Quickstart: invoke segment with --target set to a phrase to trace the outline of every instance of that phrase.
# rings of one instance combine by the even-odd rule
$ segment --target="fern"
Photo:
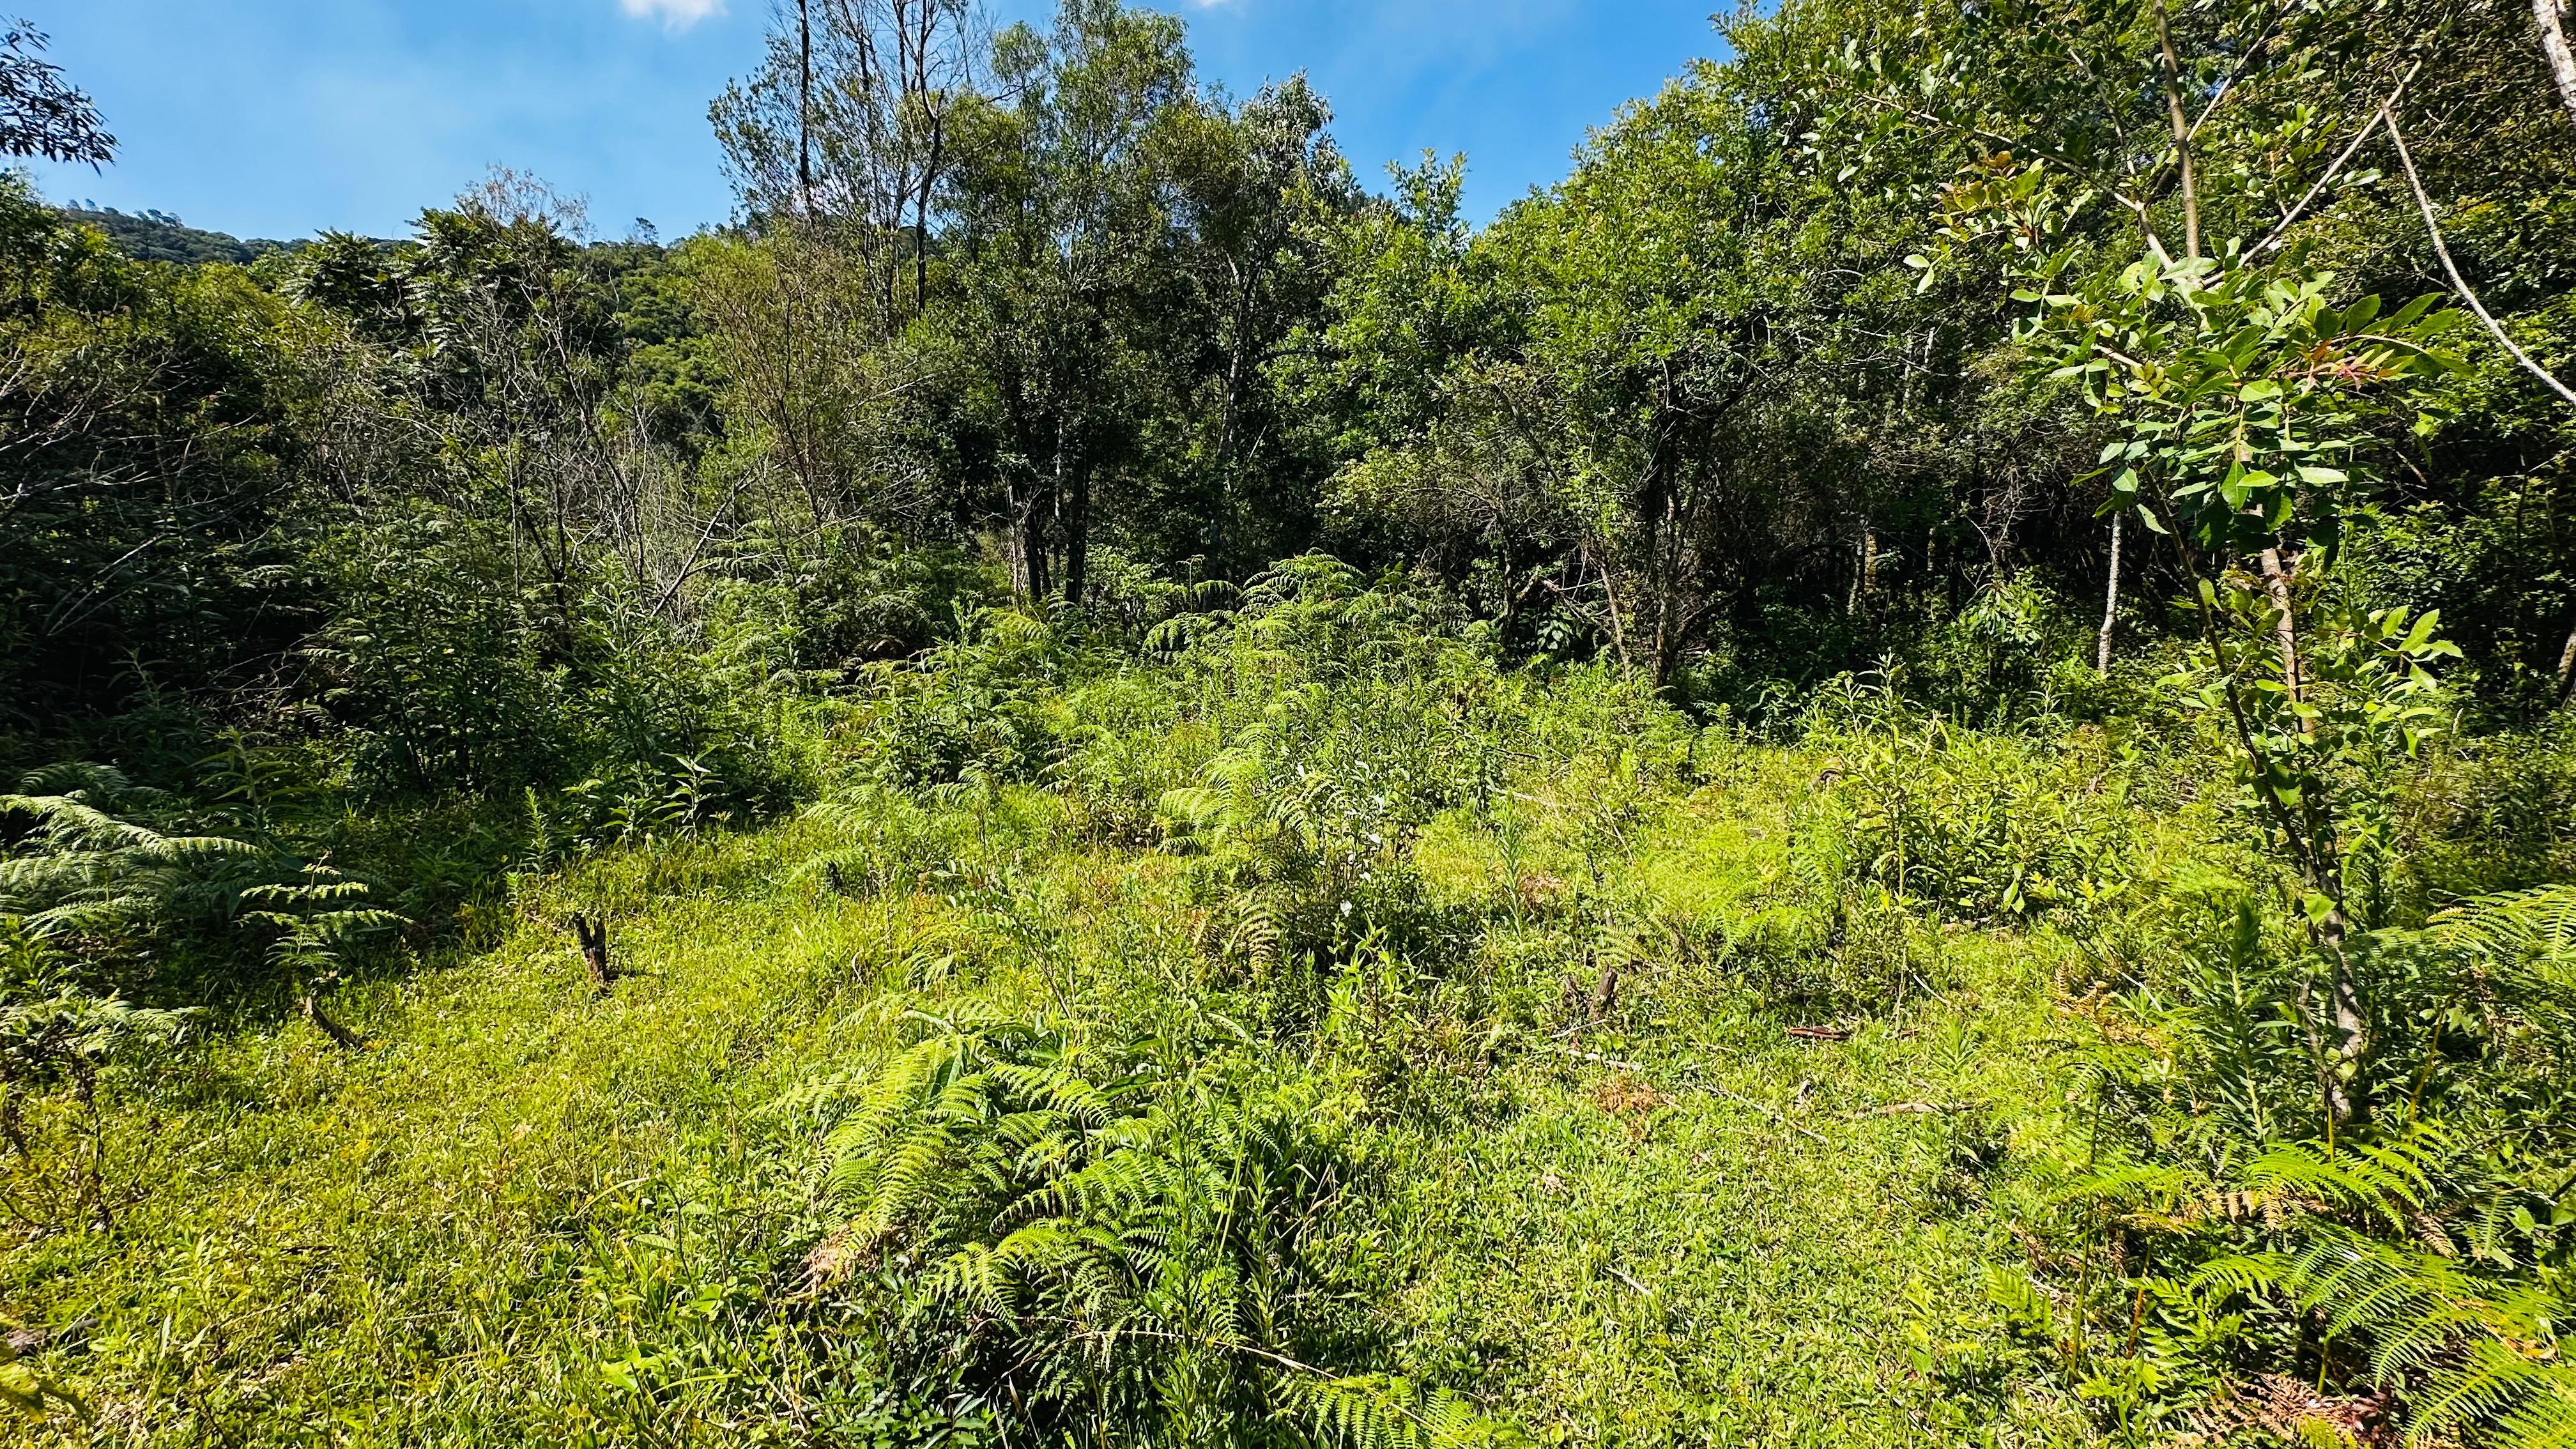
[[[1328,1301],[1317,1236],[1350,1179],[1307,1098],[1250,1091],[1194,1071],[1167,1077],[1141,1049],[1089,1050],[1054,1022],[942,1023],[894,1057],[856,1096],[830,1137],[822,1193],[841,1219],[840,1239],[884,1260],[916,1264],[904,1279],[914,1321],[949,1365],[968,1363],[1045,1438],[1127,1434],[1242,1442],[1267,1424],[1366,1446],[1422,1446],[1488,1440],[1502,1433],[1462,1401],[1393,1379],[1343,1376],[1309,1365],[1293,1346]]]
[[[2375,930],[2354,943],[2377,1021],[2373,1121],[2308,1138],[2282,1127],[2316,1121],[2314,1063],[2303,1048],[2305,963],[2266,960],[2249,906],[2240,909],[2217,962],[2179,980],[2174,998],[2141,1003],[2132,1046],[2105,1053],[2107,1122],[2094,1167],[2065,1179],[2055,1197],[2086,1234],[2083,1262],[2156,1263],[2120,1274],[2111,1293],[2079,1286],[2069,1307],[2099,1331],[2060,1336],[2062,1346],[2086,1340],[2105,1392],[2166,1395],[2169,1410],[2250,1370],[2385,1394],[2414,1441],[2567,1446],[2576,1423],[2576,1373],[2561,1335],[2573,1312],[2563,1280],[2570,1129],[2566,1090],[2576,1015],[2576,888],[2554,886],[2460,901],[2416,928]],[[2113,1370],[2131,1346],[2158,1365],[2164,1388]]]
[[[107,974],[145,954],[148,944],[190,928],[228,936],[248,927],[268,934],[268,962],[310,983],[331,976],[350,948],[403,922],[401,916],[369,905],[370,887],[324,864],[300,862],[250,840],[215,834],[181,834],[147,822],[146,815],[171,808],[166,796],[136,787],[112,767],[85,764],[53,767],[28,775],[18,793],[0,795],[0,818],[16,816],[33,822],[0,864],[0,912],[31,938],[68,947]]]
[[[57,766],[28,775],[19,793],[0,794],[0,814],[33,817],[27,837],[0,865],[0,911],[19,916],[28,934],[46,940],[147,931],[164,920],[172,904],[198,882],[203,864],[227,857],[248,857],[258,853],[249,842],[222,836],[169,834],[110,812],[114,808],[150,808],[166,803],[157,793],[138,789],[110,766]]]

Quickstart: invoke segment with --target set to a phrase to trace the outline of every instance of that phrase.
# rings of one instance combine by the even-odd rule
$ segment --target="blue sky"
[[[397,235],[422,205],[447,199],[497,162],[588,196],[596,230],[618,236],[642,216],[671,236],[726,219],[731,203],[705,117],[707,100],[757,59],[771,0],[16,0],[53,39],[52,58],[97,99],[122,147],[105,173],[39,164],[32,169],[48,197],[175,213],[191,224],[247,236],[292,237],[328,227]],[[1336,107],[1336,136],[1373,186],[1385,161],[1433,149],[1469,153],[1468,207],[1478,216],[1564,173],[1568,152],[1622,100],[1646,94],[1717,44],[1703,0],[1164,0],[1188,19],[1202,76],[1242,94],[1303,68]],[[1003,18],[1043,17],[1049,0],[998,0]]]

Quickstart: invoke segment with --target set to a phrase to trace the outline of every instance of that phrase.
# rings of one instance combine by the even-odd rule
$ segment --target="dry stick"
[[[1825,1137],[1809,1128],[1791,1121],[1779,1110],[1721,1085],[1712,1084],[1711,1090],[1762,1113],[1779,1126],[1799,1133],[1824,1146],[1832,1146]]]
[[[1599,1053],[1551,1045],[1547,1049],[1561,1056],[1607,1066],[1638,1075],[1646,1075],[1651,1069],[1644,1064]]]
[[[2460,273],[2439,230],[2433,208],[2417,172],[2393,111],[2383,105],[2379,115],[2400,159],[2433,246],[2451,282],[2473,312],[2502,347],[2531,374],[2569,404],[2576,405],[2576,393],[2544,369],[2508,336]]]

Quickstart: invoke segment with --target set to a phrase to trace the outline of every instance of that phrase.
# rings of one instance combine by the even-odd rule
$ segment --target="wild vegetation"
[[[32,1444],[2576,1443],[2576,710],[2575,73],[2554,3],[1794,1],[1722,19],[1723,53],[1606,120],[1560,182],[1470,226],[1456,159],[1357,178],[1302,78],[1236,98],[1198,81],[1177,19],[1103,0],[997,32],[967,0],[815,0],[710,111],[742,203],[734,224],[675,241],[593,238],[579,202],[505,170],[390,242],[339,234],[235,254],[0,189],[0,1413]],[[104,165],[116,143],[24,22],[0,32],[0,148]]]

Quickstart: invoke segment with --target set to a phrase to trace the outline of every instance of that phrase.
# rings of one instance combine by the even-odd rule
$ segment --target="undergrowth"
[[[8,1392],[35,1442],[68,1444],[1663,1443],[2133,1442],[2177,1434],[2545,1443],[2564,1431],[2570,979],[2560,767],[2500,769],[2489,745],[2438,752],[2408,786],[2358,960],[2378,1017],[2366,1114],[2327,1110],[2296,896],[2247,830],[2196,721],[2077,723],[2043,711],[1985,729],[1924,715],[1884,682],[1846,681],[1766,737],[1669,707],[1608,666],[1507,668],[1428,595],[1308,558],[1231,591],[1172,596],[1120,638],[1015,613],[968,615],[953,642],[797,706],[787,726],[818,797],[796,816],[745,829],[684,759],[630,807],[527,795],[528,848],[471,931],[423,938],[283,836],[170,817],[107,775],[34,782],[11,798],[6,1069]],[[272,957],[301,1011],[172,1011],[161,966],[225,945]],[[574,951],[575,919],[605,934],[603,985]]]

